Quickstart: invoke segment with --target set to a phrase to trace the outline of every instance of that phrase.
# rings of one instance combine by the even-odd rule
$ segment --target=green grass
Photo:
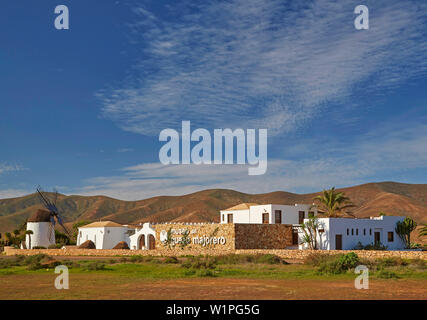
[[[427,279],[427,270],[425,261],[419,260],[406,260],[390,258],[373,261],[360,261],[357,257],[340,255],[334,256],[312,256],[307,259],[305,264],[290,264],[274,255],[225,255],[217,257],[198,256],[170,257],[135,256],[124,259],[114,259],[108,258],[101,260],[70,260],[66,259],[45,265],[46,261],[51,261],[53,257],[39,256],[6,258],[0,257],[0,276],[6,276],[16,274],[51,274],[56,264],[64,264],[70,267],[70,274],[99,274],[110,275],[119,281],[124,278],[137,279],[170,279],[208,277],[261,279],[355,279],[354,266],[358,264],[364,264],[368,266],[371,277],[381,279]]]

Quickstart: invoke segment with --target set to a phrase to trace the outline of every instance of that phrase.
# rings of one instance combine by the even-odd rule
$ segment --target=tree
[[[397,221],[395,231],[405,244],[405,247],[409,249],[411,246],[410,236],[411,232],[415,230],[417,225],[417,224],[412,218],[408,217],[407,217],[402,221]]]
[[[31,249],[31,236],[33,233],[33,231],[32,230],[28,230],[24,233],[27,235],[28,235],[28,240],[29,240],[27,244],[26,244],[28,249]]]
[[[333,186],[330,190],[323,190],[321,195],[315,196],[314,200],[319,202],[318,208],[318,212],[325,215],[329,217],[336,217],[343,213],[346,208],[355,207],[350,200],[343,192],[337,192]],[[349,211],[345,213],[350,214]]]
[[[92,222],[84,220],[83,220],[74,224],[72,228],[73,230],[72,236],[73,240],[77,241],[78,232],[78,228],[88,224]]]
[[[12,236],[10,232],[6,232],[5,234],[6,240],[6,244],[9,245],[11,244],[12,240]]]
[[[68,236],[67,235],[56,230],[55,231],[55,237],[56,243],[64,245],[66,245],[70,244],[70,240]]]
[[[318,250],[317,237],[319,225],[318,218],[314,217],[310,217],[307,221],[302,224],[301,223],[301,228],[304,234],[302,238],[302,243],[308,245],[309,249],[314,250]]]

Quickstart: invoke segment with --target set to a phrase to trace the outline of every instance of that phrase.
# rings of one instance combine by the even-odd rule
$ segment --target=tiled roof
[[[235,206],[225,209],[225,211],[238,210],[245,210],[249,209],[250,206],[255,206],[260,204],[257,203],[243,203],[239,204]]]
[[[101,221],[97,222],[94,222],[84,226],[80,227],[81,228],[91,228],[108,227],[123,227],[123,225],[110,221]]]

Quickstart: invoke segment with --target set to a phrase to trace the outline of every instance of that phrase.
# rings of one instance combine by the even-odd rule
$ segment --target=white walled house
[[[50,220],[51,216],[49,212],[44,210],[39,210],[31,216],[27,221],[27,231],[32,231],[32,234],[26,234],[25,246],[27,249],[31,249],[35,247],[43,247],[47,248],[51,245],[55,245],[55,232]]]
[[[77,245],[80,245],[86,241],[91,240],[95,245],[97,249],[111,249],[115,247],[119,242],[124,241],[129,245],[129,228],[127,227],[111,221],[99,221],[101,222],[96,222],[83,226],[78,229]]]
[[[381,217],[362,218],[358,219],[350,218],[318,218],[319,230],[317,238],[319,249],[326,250],[353,250],[357,246],[359,242],[364,246],[371,244],[380,243],[388,248],[388,250],[400,250],[405,248],[405,244],[395,232],[396,222],[403,221],[405,217],[397,216],[379,216]],[[300,242],[299,249],[305,249],[309,246]],[[304,233],[300,229],[299,234],[300,241]]]
[[[254,203],[243,203],[233,207],[220,211],[220,223],[237,223],[260,224],[292,224],[294,225],[303,223],[304,219],[309,217],[311,214],[315,216],[317,215],[317,209],[311,205],[307,204],[284,205],[272,204],[261,205]]]

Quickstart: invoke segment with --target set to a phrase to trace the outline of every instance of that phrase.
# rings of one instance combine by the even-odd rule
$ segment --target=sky
[[[0,198],[10,198],[32,193],[39,184],[46,190],[58,189],[62,194],[105,195],[125,200],[136,200],[161,195],[179,195],[212,188],[225,188],[251,193],[260,193],[280,190],[299,193],[313,192],[334,186],[342,187],[371,182],[390,181],[413,183],[427,183],[427,3],[419,1],[300,1],[266,0],[190,1],[76,1],[20,1],[4,0],[0,8]],[[159,141],[159,133],[166,128],[180,129],[184,120],[190,120],[192,128],[268,129],[268,171],[262,176],[248,176],[247,165],[161,165],[158,152],[164,143]],[[54,28],[55,8],[59,4],[67,4],[70,15],[70,30],[58,30]],[[369,30],[356,30],[354,9],[359,3],[369,7]]]

